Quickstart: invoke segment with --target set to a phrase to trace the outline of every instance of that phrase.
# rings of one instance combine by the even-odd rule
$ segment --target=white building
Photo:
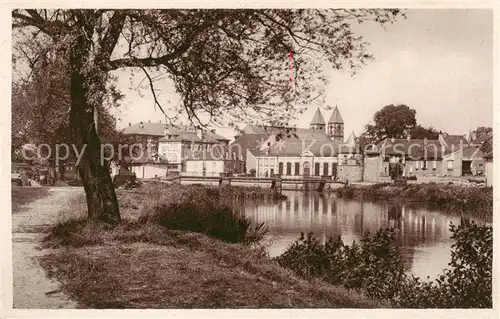
[[[350,136],[350,145],[343,143],[344,129],[343,120],[336,106],[328,124],[328,130],[320,110],[316,110],[309,129],[299,128],[283,128],[248,126],[243,130],[243,134],[237,137],[230,147],[230,151],[236,150],[241,153],[246,165],[245,169],[246,173],[260,177],[269,177],[276,174],[289,178],[307,176],[326,176],[337,179],[337,166],[347,164],[347,159],[354,159],[356,151],[355,144],[355,135]]]
[[[173,173],[180,174],[189,172],[194,175],[202,175],[204,166],[209,171],[215,173],[221,171],[221,164],[209,162],[203,164],[199,160],[195,160],[192,155],[197,152],[208,151],[214,148],[219,148],[226,149],[230,140],[217,134],[212,130],[198,130],[191,126],[182,126],[176,127],[160,123],[141,122],[133,125],[129,124],[122,132],[124,135],[132,138],[133,142],[139,143],[144,146],[142,154],[139,158],[129,158],[128,169],[139,178],[146,178],[165,177],[169,174]],[[224,165],[224,161],[222,161],[222,170],[232,166],[229,164]]]

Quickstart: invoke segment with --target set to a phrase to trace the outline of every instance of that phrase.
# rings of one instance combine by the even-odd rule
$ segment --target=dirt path
[[[45,271],[37,264],[36,257],[44,254],[47,252],[39,249],[40,239],[44,236],[43,230],[52,225],[62,216],[70,201],[83,193],[83,189],[75,188],[50,188],[48,196],[37,200],[24,206],[21,211],[12,214],[13,276],[13,308],[24,309],[30,308],[41,309],[68,308],[76,308],[76,303],[72,301],[59,290],[59,282],[47,278]]]

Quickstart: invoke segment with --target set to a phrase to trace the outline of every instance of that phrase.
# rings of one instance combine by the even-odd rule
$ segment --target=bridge
[[[325,189],[331,189],[341,187],[346,184],[342,182],[333,180],[329,177],[306,177],[286,178],[278,176],[270,177],[229,176],[202,176],[180,175],[178,176],[171,176],[165,179],[140,179],[144,182],[162,182],[177,183],[185,185],[194,184],[199,184],[217,186],[229,185],[236,186],[248,186],[267,187],[275,189],[280,192],[283,190],[311,190],[322,191]]]

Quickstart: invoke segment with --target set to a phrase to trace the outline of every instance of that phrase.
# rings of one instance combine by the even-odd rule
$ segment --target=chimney
[[[162,120],[160,120],[159,122],[161,125],[162,121]]]
[[[201,129],[197,129],[196,132],[197,135],[199,139],[204,140],[205,140],[205,130],[200,128]]]
[[[143,122],[141,120],[140,124],[140,128],[144,128]]]
[[[151,121],[152,120],[148,120],[149,124]]]
[[[472,130],[472,141],[476,140],[477,138],[477,133],[475,129],[473,132]]]
[[[128,126],[131,126],[131,123],[129,122]]]

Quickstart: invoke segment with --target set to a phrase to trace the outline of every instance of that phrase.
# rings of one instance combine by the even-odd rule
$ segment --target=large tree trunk
[[[84,69],[90,64],[87,59],[90,57],[90,42],[85,36],[81,35],[76,38],[71,48],[70,56],[71,72],[71,104],[70,121],[73,141],[80,154],[84,148],[84,151],[78,166],[78,171],[82,181],[86,194],[86,198],[88,210],[88,218],[101,221],[112,224],[116,224],[120,222],[120,216],[118,203],[113,183],[111,178],[107,161],[101,162],[101,143],[95,129],[94,116],[94,106],[90,105],[88,92],[89,82],[87,75],[89,71]]]

